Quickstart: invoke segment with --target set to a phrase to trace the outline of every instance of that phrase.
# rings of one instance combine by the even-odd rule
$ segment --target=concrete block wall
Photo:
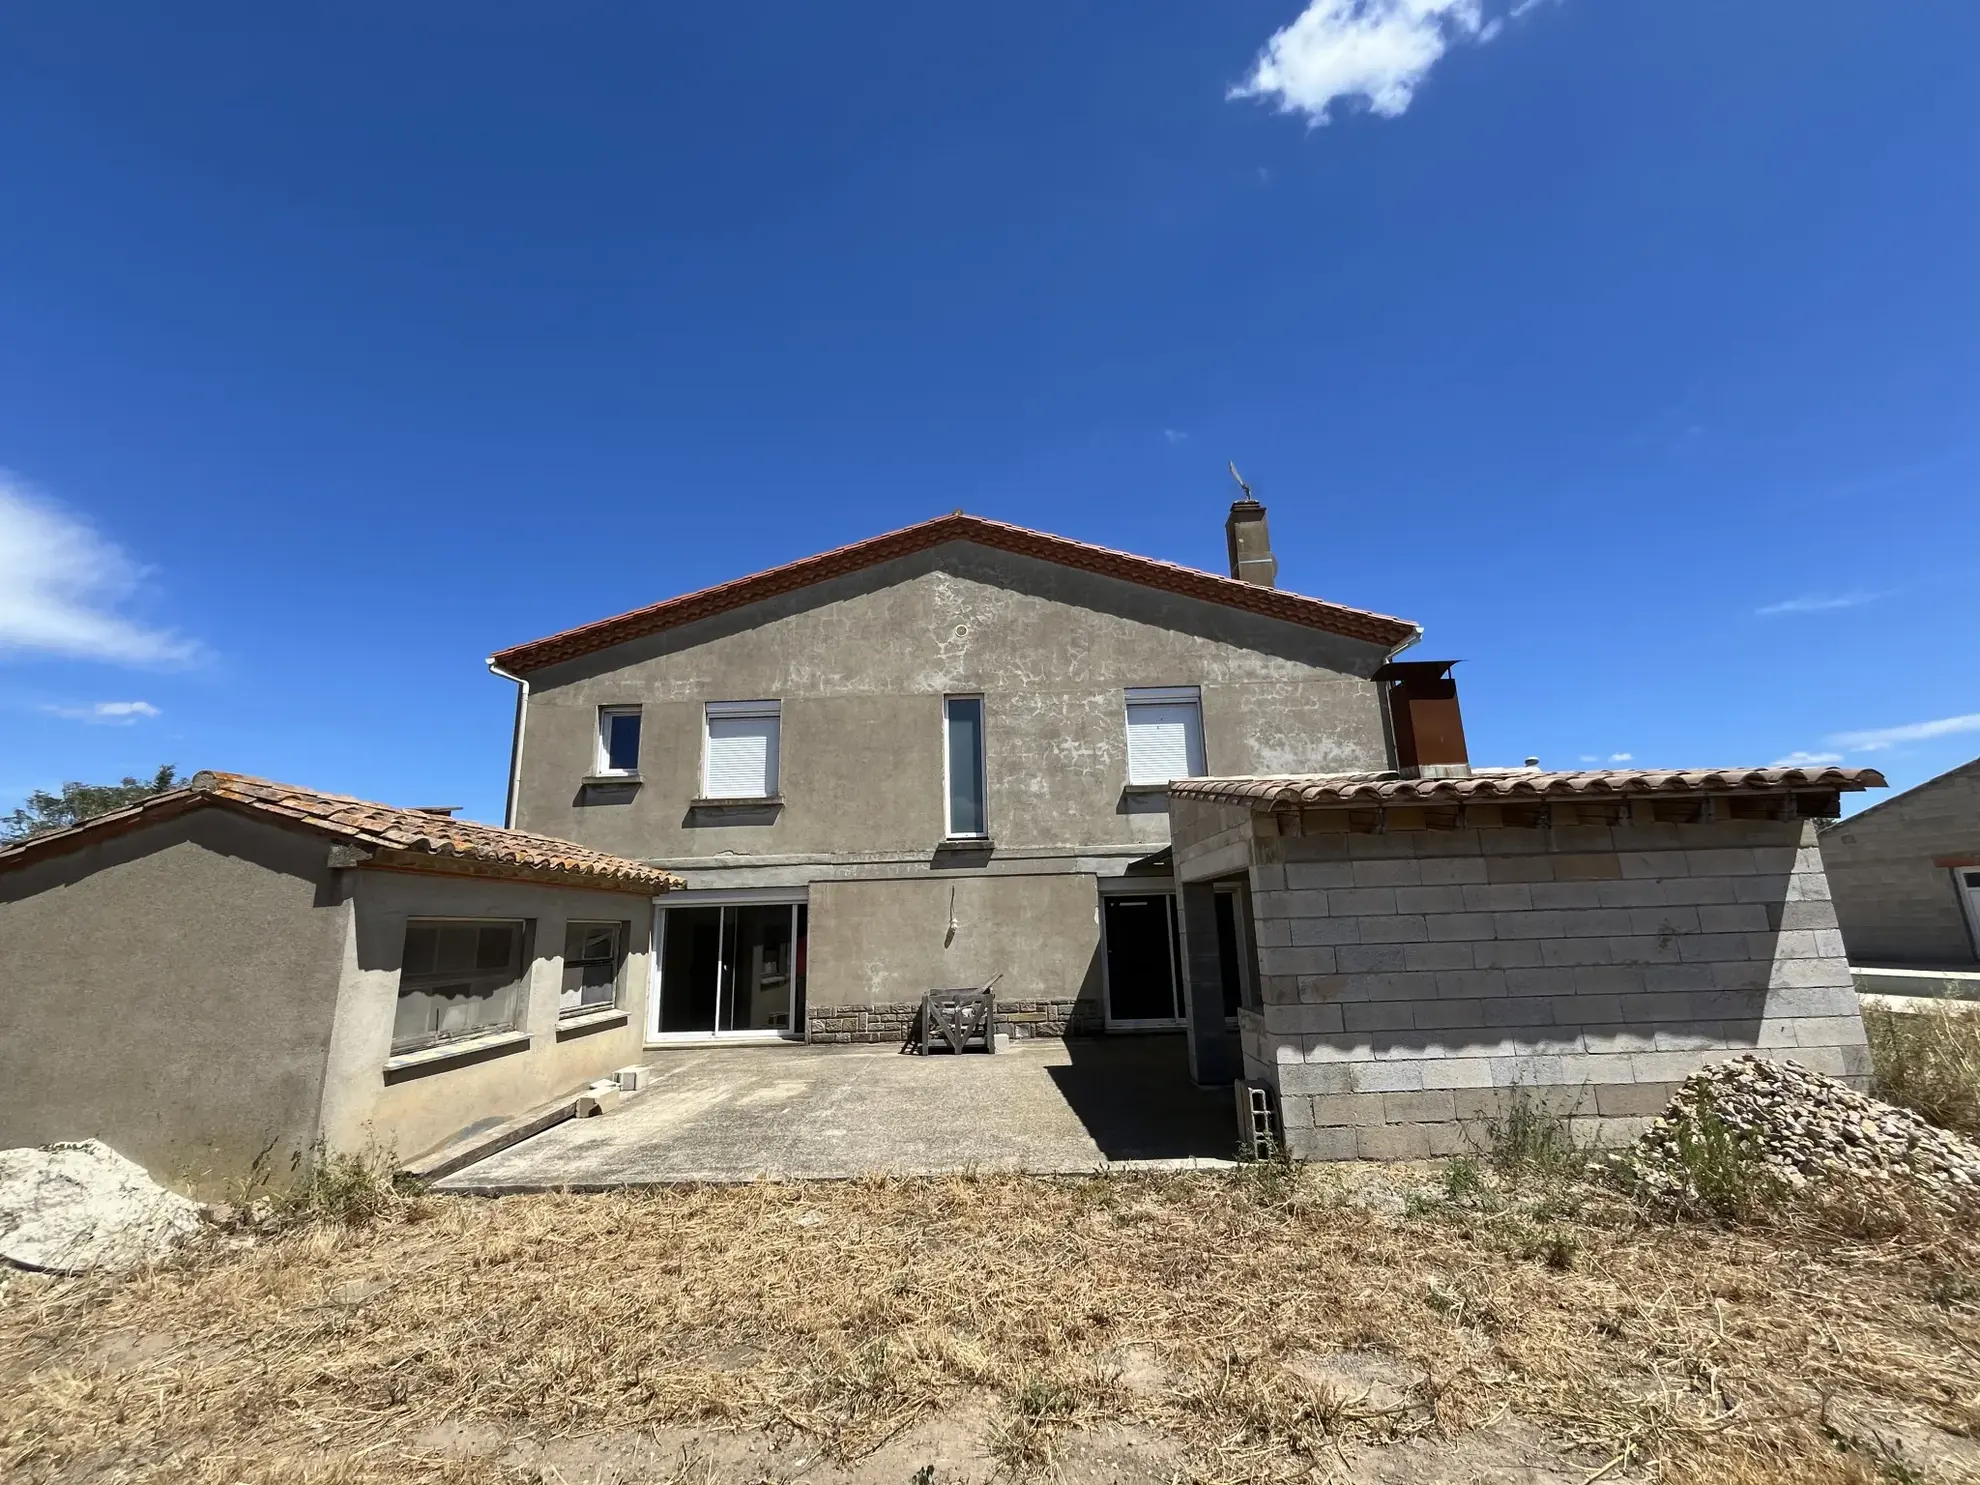
[[[1821,832],[1820,843],[1845,939],[1853,960],[1860,966],[1945,968],[1980,966],[1980,951],[1952,868],[1934,864],[1939,859],[1980,859],[1980,758],[1905,792],[1883,801]]]
[[[1310,829],[1284,836],[1266,816],[1252,818],[1252,882],[1262,1008],[1244,1027],[1246,1063],[1270,1070],[1290,1151],[1301,1158],[1416,1158],[1459,1153],[1518,1090],[1581,1121],[1582,1132],[1626,1136],[1659,1111],[1681,1079],[1704,1064],[1751,1050],[1793,1058],[1818,1071],[1860,1082],[1869,1072],[1863,1029],[1812,822],[1767,820],[1354,833]]]

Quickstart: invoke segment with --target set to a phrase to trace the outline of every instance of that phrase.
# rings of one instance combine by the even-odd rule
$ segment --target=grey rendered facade
[[[1287,1148],[1299,1158],[1418,1158],[1459,1153],[1518,1091],[1608,1137],[1634,1133],[1700,1065],[1744,1052],[1790,1057],[1819,1072],[1860,1082],[1869,1072],[1864,1034],[1811,820],[1795,815],[1797,775],[1759,782],[1736,794],[1660,801],[1654,780],[1632,779],[1639,797],[1585,804],[1468,805],[1431,819],[1415,800],[1396,808],[1306,807],[1199,797],[1221,783],[1205,779],[1176,786],[1175,857],[1192,939],[1205,935],[1211,891],[1235,882],[1253,904],[1256,990],[1239,1016],[1245,1077],[1275,1090]],[[1492,784],[1542,797],[1559,776],[1514,774]]]
[[[1823,830],[1820,843],[1850,959],[1860,967],[1969,970],[1980,967],[1980,759],[1975,759]]]
[[[253,1177],[282,1181],[305,1163],[315,1143],[343,1152],[376,1146],[411,1157],[479,1122],[510,1116],[638,1060],[652,885],[626,889],[475,874],[458,859],[423,870],[358,865],[323,833],[242,811],[166,796],[148,807],[0,853],[0,1148],[98,1137],[177,1188],[214,1197]],[[409,919],[507,921],[525,925],[514,1025],[496,1033],[394,1055],[394,1021]],[[580,1017],[559,1014],[564,927],[573,920],[623,922],[627,953],[619,1005]]]
[[[992,547],[963,537],[527,671],[514,792],[516,824],[682,871],[694,890],[667,897],[660,932],[702,903],[789,900],[805,906],[803,1009],[784,1030],[822,1041],[897,1038],[926,989],[998,981],[999,1007],[1019,1034],[1099,1030],[1109,1023],[1107,925],[1121,916],[1106,904],[1123,890],[1166,898],[1174,889],[1158,854],[1169,841],[1164,790],[1129,788],[1124,698],[1131,687],[1198,687],[1204,764],[1211,772],[1312,772],[1388,766],[1384,701],[1373,675],[1412,628],[1389,619],[1389,641],[1360,639],[1101,571]],[[749,807],[700,804],[708,703],[773,699],[781,711],[777,801]],[[944,698],[981,697],[988,841],[951,841],[945,829]],[[640,709],[637,779],[590,782],[603,708]],[[663,982],[647,1030],[657,1038],[667,987]],[[1224,590],[1247,585],[1191,574]]]

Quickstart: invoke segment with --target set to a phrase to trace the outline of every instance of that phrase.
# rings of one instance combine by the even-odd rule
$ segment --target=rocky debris
[[[70,1274],[94,1270],[121,1271],[165,1255],[201,1227],[199,1205],[154,1183],[141,1168],[101,1142],[94,1140],[0,1151],[0,1259],[25,1268]]]
[[[1700,1070],[1685,1081],[1663,1113],[1619,1161],[1653,1195],[1679,1195],[1690,1181],[1682,1145],[1698,1142],[1712,1118],[1786,1187],[1799,1191],[1815,1183],[1854,1179],[1883,1183],[1905,1180],[1919,1188],[1933,1205],[1950,1210],[1980,1204],[1980,1145],[1932,1125],[1914,1113],[1880,1101],[1790,1060],[1772,1061],[1750,1054]]]

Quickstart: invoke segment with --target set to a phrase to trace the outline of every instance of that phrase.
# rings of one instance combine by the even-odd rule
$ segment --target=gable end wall
[[[325,843],[219,809],[205,808],[0,873],[0,1148],[98,1137],[163,1181],[203,1195],[219,1195],[260,1167],[280,1179],[305,1155],[315,1135],[333,1012],[345,907],[328,894]]]

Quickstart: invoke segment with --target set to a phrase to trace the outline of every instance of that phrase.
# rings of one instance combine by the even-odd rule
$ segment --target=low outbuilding
[[[0,849],[0,1147],[99,1138],[178,1190],[219,1196],[249,1178],[289,1179],[319,1149],[415,1155],[640,1061],[653,897],[682,885],[670,872],[560,840],[231,774],[209,772],[138,805]]]
[[[1275,1104],[1286,1149],[1299,1158],[1417,1158],[1458,1153],[1521,1098],[1578,1120],[1589,1135],[1631,1134],[1700,1066],[1747,1051],[1792,1058],[1815,1071],[1861,1083],[1869,1071],[1864,1031],[1816,837],[1817,821],[1838,815],[1840,792],[1884,785],[1875,770],[1847,768],[1560,772],[1464,769],[1452,778],[1382,773],[1178,780],[1169,787],[1175,875],[1181,889],[1192,1054],[1201,1082],[1235,1071]],[[1245,960],[1235,1039],[1227,1030],[1221,985],[1231,982],[1235,947]]]

